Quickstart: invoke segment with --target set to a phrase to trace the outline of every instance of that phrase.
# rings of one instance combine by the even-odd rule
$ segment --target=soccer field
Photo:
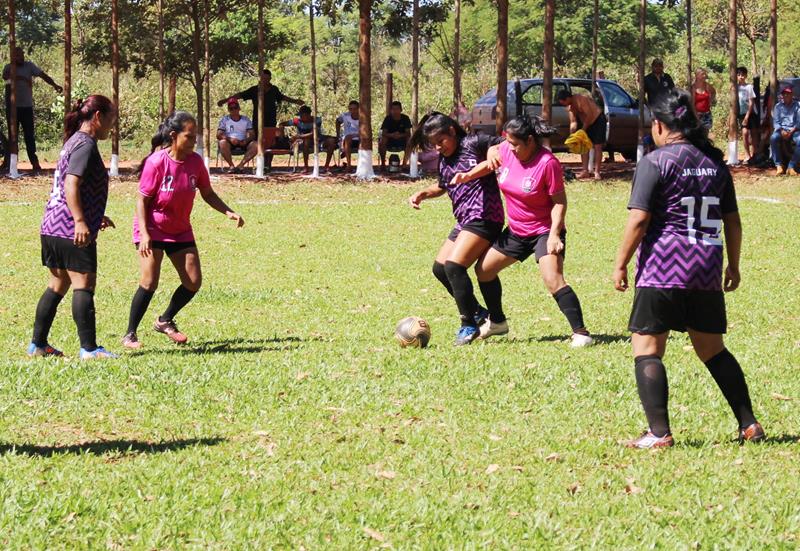
[[[568,185],[566,277],[581,298],[587,324],[599,342],[594,348],[570,349],[568,325],[543,286],[533,259],[501,274],[511,334],[458,349],[451,344],[459,321],[454,303],[430,272],[434,254],[454,223],[447,198],[426,202],[418,212],[405,202],[424,183],[396,184],[214,182],[216,189],[248,222],[242,230],[197,199],[193,219],[204,271],[203,289],[176,319],[191,343],[179,348],[149,328],[179,281],[166,262],[160,287],[138,334],[145,348],[133,354],[119,346],[139,273],[130,230],[136,189],[134,180],[112,182],[108,212],[118,227],[100,235],[97,294],[98,343],[123,356],[117,361],[78,362],[78,342],[67,299],[62,303],[49,340],[73,359],[30,361],[26,357],[36,303],[48,280],[40,261],[38,228],[50,185],[46,178],[0,183],[0,297],[0,546],[4,549],[351,549],[730,548],[794,549],[800,546],[800,278],[798,266],[800,211],[796,179],[736,179],[744,230],[741,289],[728,296],[729,346],[745,369],[756,413],[770,438],[766,444],[740,447],[734,442],[736,423],[720,392],[682,334],[672,336],[665,359],[670,381],[674,448],[654,453],[622,449],[618,441],[638,435],[646,425],[636,390],[627,324],[633,294],[614,292],[609,276],[626,215],[629,181]],[[434,332],[429,349],[400,349],[392,337],[396,321],[411,314],[426,318]]]

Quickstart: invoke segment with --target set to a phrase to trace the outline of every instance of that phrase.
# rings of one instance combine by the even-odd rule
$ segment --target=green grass
[[[178,278],[168,267],[139,335],[146,348],[112,363],[22,359],[46,273],[39,263],[38,224],[50,184],[44,179],[0,184],[0,297],[0,546],[4,548],[214,549],[493,548],[796,548],[800,543],[799,483],[800,345],[797,258],[800,213],[795,181],[737,179],[745,236],[742,289],[729,296],[730,346],[745,369],[757,414],[773,440],[764,446],[734,445],[735,419],[684,335],[673,336],[666,355],[676,447],[660,453],[624,451],[617,441],[637,434],[645,424],[636,392],[626,326],[632,295],[614,292],[609,273],[626,213],[628,182],[571,185],[566,276],[581,298],[590,330],[601,336],[598,347],[570,350],[567,324],[545,291],[532,261],[502,273],[511,337],[454,349],[455,305],[429,272],[433,255],[453,224],[447,200],[426,202],[418,213],[404,202],[417,185],[279,184],[217,182],[217,188],[248,220],[242,231],[198,201],[193,216],[204,268],[204,289],[177,319],[192,341],[179,349],[148,329],[152,317],[165,306]],[[101,235],[97,304],[99,342],[117,352],[137,278],[137,261],[129,238],[135,184],[114,182],[108,211],[119,227]],[[427,350],[400,350],[391,337],[395,322],[408,314],[426,317],[434,330]],[[50,342],[75,356],[78,344],[66,299],[54,324]]]

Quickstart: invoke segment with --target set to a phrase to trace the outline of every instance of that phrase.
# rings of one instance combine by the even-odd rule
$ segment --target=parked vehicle
[[[627,160],[635,160],[638,141],[638,102],[613,80],[597,80],[599,94],[594,99],[603,109],[608,120],[606,150],[620,152]],[[574,94],[591,95],[591,79],[554,78],[552,87],[553,101],[551,124],[558,129],[558,134],[551,138],[550,143],[553,151],[567,151],[564,142],[569,134],[569,116],[566,108],[561,106],[555,99],[560,90],[568,89]],[[496,90],[492,90],[478,100],[472,112],[472,132],[494,135],[496,116]],[[541,115],[542,99],[542,79],[525,79],[520,81],[521,97],[523,110],[528,114]],[[515,117],[517,109],[516,82],[509,82],[507,93],[507,114],[509,118]],[[650,123],[650,110],[645,107],[645,132],[649,135]]]

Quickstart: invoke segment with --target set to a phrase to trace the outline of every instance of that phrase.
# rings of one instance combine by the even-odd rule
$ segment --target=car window
[[[542,105],[542,95],[543,87],[542,83],[534,83],[523,94],[523,103],[531,105]],[[554,82],[552,86],[552,105],[556,106],[558,103],[556,97],[559,91],[565,89],[565,84],[558,82]]]
[[[600,87],[603,93],[605,100],[609,107],[626,108],[632,108],[632,103],[631,99],[625,91],[617,85],[609,83],[603,83]]]
[[[592,98],[591,88],[589,84],[575,83],[570,83],[570,90],[573,95],[584,95],[588,97]],[[603,100],[602,95],[598,93],[594,98],[595,101],[602,109],[603,105]]]

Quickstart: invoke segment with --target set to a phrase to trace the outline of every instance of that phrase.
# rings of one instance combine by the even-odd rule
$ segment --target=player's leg
[[[462,230],[456,238],[452,249],[445,263],[445,271],[452,288],[461,319],[461,328],[455,344],[468,344],[479,336],[478,323],[475,318],[477,300],[474,295],[474,291],[472,281],[467,271],[490,246],[491,242],[487,239],[469,231]]]
[[[601,143],[593,144],[594,150],[594,176],[595,180],[600,180],[601,178],[600,168],[602,161],[603,147],[605,146]]]
[[[96,317],[94,301],[94,293],[96,285],[96,272],[85,272],[68,271],[69,276],[73,290],[72,305],[72,311],[73,319],[76,325],[81,347],[80,354],[80,359],[115,358],[115,356],[96,343]]]
[[[668,384],[666,370],[662,360],[665,352],[669,332],[654,334],[632,333],[632,344],[635,366],[635,375],[638,393],[648,422],[648,431],[639,438],[628,443],[628,447],[647,448],[671,446],[673,442],[670,430],[668,411]]]
[[[480,327],[481,338],[487,338],[494,335],[500,335],[508,333],[508,324],[502,306],[502,286],[498,274],[504,269],[517,262],[516,258],[509,256],[496,248],[497,241],[494,246],[488,249],[484,255],[478,260],[475,270],[481,292],[489,312],[489,317]]]
[[[149,256],[139,256],[140,274],[139,286],[132,299],[129,315],[128,327],[122,341],[123,346],[133,349],[142,347],[137,335],[138,327],[145,314],[158,287],[164,253],[163,249],[152,248]]]
[[[570,325],[572,332],[572,346],[581,347],[594,344],[590,334],[585,325],[580,300],[572,288],[566,283],[563,272],[564,254],[547,254],[547,241],[546,236],[542,236],[536,243],[536,254],[543,283],[555,301]]]
[[[224,138],[218,141],[218,149],[224,160],[230,168],[234,168],[234,164],[232,156],[232,150],[230,142]]]
[[[193,298],[200,289],[202,277],[199,255],[196,245],[175,252],[169,255],[170,259],[177,271],[181,281],[181,285],[174,292],[167,308],[162,315],[157,318],[155,327],[157,331],[164,333],[177,343],[186,343],[187,337],[177,329],[174,318]]]
[[[46,289],[37,303],[32,338],[28,350],[28,356],[63,356],[62,352],[49,345],[48,338],[58,307],[63,298],[70,288],[70,280],[66,270],[57,268],[50,268],[50,278]]]

